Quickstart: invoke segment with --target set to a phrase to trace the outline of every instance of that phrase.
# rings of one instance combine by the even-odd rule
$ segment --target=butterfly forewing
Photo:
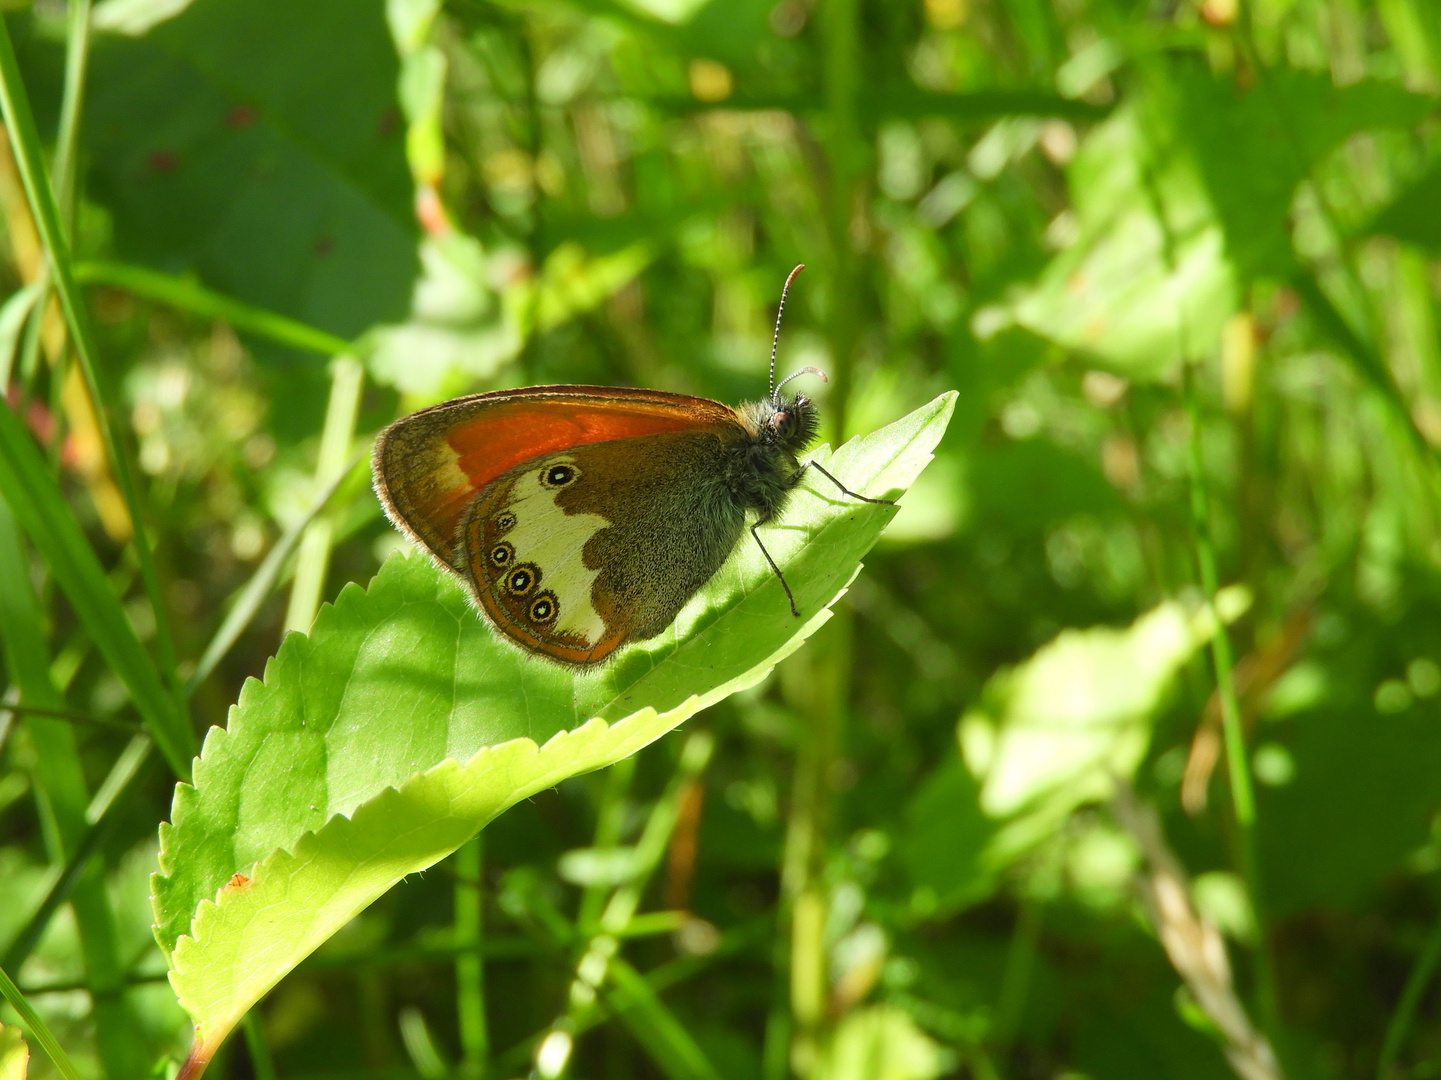
[[[501,391],[458,399],[416,413],[394,424],[378,438],[373,461],[377,489],[393,521],[447,565],[454,565],[459,528],[473,502],[489,484],[516,467],[547,454],[608,441],[668,432],[737,430],[735,411],[714,401],[657,391],[582,386],[557,386]]]

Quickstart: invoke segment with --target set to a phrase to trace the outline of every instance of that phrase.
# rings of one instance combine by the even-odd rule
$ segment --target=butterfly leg
[[[750,526],[750,530],[760,550],[784,589],[793,616],[799,617],[800,613],[797,608],[790,588],[782,572],[765,547],[758,534],[757,530],[768,519],[762,518]]]
[[[802,467],[802,471],[807,467],[813,467],[826,477],[832,481],[841,492],[858,500],[868,503],[888,505],[897,505],[894,500],[872,498],[861,495],[845,487],[842,483],[820,464],[812,460]]]

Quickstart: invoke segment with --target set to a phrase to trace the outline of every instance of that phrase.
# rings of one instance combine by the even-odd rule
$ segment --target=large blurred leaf
[[[93,192],[114,214],[116,245],[123,256],[174,271],[194,269],[211,287],[348,337],[379,320],[403,316],[417,267],[409,180],[394,89],[398,67],[379,0],[197,0],[188,10],[139,39],[100,37],[95,48],[85,129],[94,171]]]
[[[811,1074],[817,1080],[932,1080],[951,1071],[954,1064],[938,1044],[921,1030],[907,1013],[893,1006],[877,1005],[849,1012],[836,1027]]]
[[[980,810],[1006,822],[988,848],[987,860],[1006,861],[1047,836],[1076,806],[1110,797],[1116,779],[1131,777],[1149,746],[1152,719],[1179,668],[1212,635],[1212,621],[1206,608],[1190,614],[1181,603],[1169,600],[1123,629],[1066,630],[1020,666],[997,673],[987,684],[980,703],[963,717],[959,731],[965,762],[981,781]],[[1224,617],[1235,617],[1248,603],[1243,593],[1223,592],[1220,606]]]
[[[1165,90],[1154,99],[1162,112],[1153,117],[1160,124],[1168,120],[1176,137],[1190,148],[1225,232],[1227,254],[1244,275],[1289,276],[1293,259],[1288,216],[1296,187],[1320,160],[1358,131],[1415,125],[1437,109],[1437,98],[1408,92],[1398,85],[1371,80],[1338,88],[1326,73],[1281,67],[1267,71],[1255,85],[1241,89],[1236,78],[1215,75],[1195,61],[1178,63]]]
[[[1374,220],[1369,231],[1391,236],[1423,248],[1433,254],[1441,251],[1441,215],[1436,211],[1441,205],[1441,161],[1418,178],[1379,213]]]
[[[1436,109],[1437,100],[1377,81],[1336,88],[1325,74],[1281,68],[1268,72],[1259,85],[1242,92],[1234,79],[1218,76],[1186,59],[1164,76],[1154,68],[1141,104],[1125,107],[1087,136],[1068,171],[1075,216],[1075,237],[1031,287],[1013,299],[1009,311],[1017,323],[1137,379],[1166,377],[1181,354],[1213,341],[1236,302],[1238,274],[1289,277],[1294,263],[1288,220],[1296,187],[1320,160],[1357,131],[1414,124]]]
[[[577,672],[522,653],[499,640],[475,615],[459,585],[420,557],[391,559],[367,592],[351,585],[317,620],[312,636],[290,635],[260,682],[248,682],[226,731],[213,729],[195,769],[195,785],[178,788],[171,825],[162,828],[162,875],[154,878],[158,938],[170,956],[177,993],[199,1026],[196,1051],[206,1057],[244,1011],[297,962],[397,880],[442,858],[507,806],[574,773],[595,769],[632,753],[699,709],[757,681],[819,626],[894,512],[811,487],[767,538],[807,620],[791,617],[782,590],[758,553],[744,547],[682,613],[668,634],[633,647],[599,669]],[[949,417],[955,395],[948,394],[885,429],[816,456],[854,490],[899,491],[922,470]]]
[[[1267,909],[1278,916],[1318,905],[1341,909],[1360,902],[1388,874],[1396,870],[1406,856],[1430,840],[1431,819],[1441,802],[1441,735],[1437,707],[1432,701],[1393,715],[1379,713],[1371,700],[1336,690],[1323,708],[1297,716],[1294,736],[1286,741],[1295,763],[1295,778],[1282,788],[1261,788],[1258,795],[1259,836]]]
[[[898,841],[898,853],[914,889],[910,906],[919,913],[945,913],[984,897],[993,885],[996,867],[983,857],[999,825],[979,808],[980,785],[956,755],[936,768],[908,803],[905,814],[906,826]]]
[[[1089,134],[1068,170],[1078,233],[1073,243],[1054,258],[1034,284],[1012,303],[1011,314],[1020,325],[1073,349],[1084,351],[1103,364],[1138,380],[1160,379],[1172,371],[1187,342],[1212,340],[1235,305],[1236,287],[1224,254],[1222,234],[1194,168],[1174,146],[1156,146],[1155,134],[1137,108],[1124,108]]]

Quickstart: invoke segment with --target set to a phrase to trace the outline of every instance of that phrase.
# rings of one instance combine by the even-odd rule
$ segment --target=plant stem
[[[309,527],[325,509],[337,491],[360,462],[353,456],[350,467],[339,473],[319,494],[303,516],[287,527],[255,572],[238,593],[234,602],[197,664],[184,689],[187,699],[205,681],[239,638],[269,596],[285,565]]]
[[[56,149],[53,164],[54,192],[63,223],[69,226],[74,210],[75,178],[78,161],[78,140],[88,66],[90,42],[90,0],[67,0],[67,43],[65,77]]]
[[[489,1041],[485,1012],[483,956],[480,951],[483,935],[483,832],[458,849],[454,858],[458,881],[454,887],[454,943],[459,952],[456,959],[457,1006],[462,1054],[461,1070],[466,1076],[478,1079],[484,1077],[489,1051]]]
[[[316,487],[321,491],[338,482],[347,473],[364,375],[363,367],[354,356],[345,355],[334,358],[331,365],[331,390],[321,437],[315,476]],[[329,516],[322,516],[311,522],[302,537],[285,625],[286,631],[308,632],[320,602],[334,534],[334,522]]]
[[[1233,809],[1239,840],[1242,872],[1255,914],[1259,937],[1256,955],[1256,988],[1263,1025],[1273,1032],[1277,1018],[1276,991],[1265,926],[1264,909],[1256,846],[1256,810],[1239,705],[1234,682],[1234,663],[1228,631],[1215,602],[1220,585],[1211,523],[1211,508],[1203,461],[1200,411],[1190,363],[1183,361],[1183,393],[1191,425],[1187,462],[1190,479],[1192,522],[1200,582],[1214,627],[1210,645],[1221,706],[1223,732]]]

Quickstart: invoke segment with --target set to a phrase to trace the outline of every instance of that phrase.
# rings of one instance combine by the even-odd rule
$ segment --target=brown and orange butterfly
[[[818,422],[812,401],[797,392],[787,400],[774,380],[775,341],[768,398],[734,408],[711,400],[660,391],[570,385],[521,388],[459,398],[412,414],[381,432],[372,455],[375,488],[392,521],[467,585],[484,612],[502,633],[525,649],[577,666],[601,661],[626,642],[648,639],[667,628],[687,601],[719,570],[738,543],[751,513],[750,531],[798,614],[791,590],[756,530],[779,514],[806,470],[797,457],[815,438]],[[852,493],[816,462],[808,462],[846,494],[863,502],[889,502]],[[786,293],[799,267],[786,280],[776,324],[778,334]]]

